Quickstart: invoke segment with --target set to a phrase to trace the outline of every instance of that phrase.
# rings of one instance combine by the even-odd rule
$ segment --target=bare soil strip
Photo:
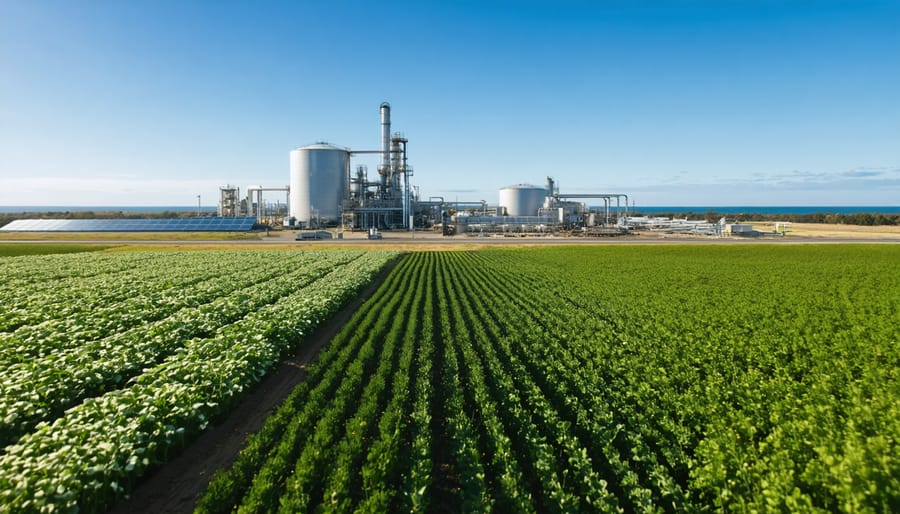
[[[250,434],[256,432],[271,413],[305,377],[305,367],[315,359],[320,349],[336,335],[353,314],[378,288],[400,259],[394,259],[352,300],[301,343],[292,357],[284,361],[249,393],[228,416],[202,434],[176,457],[144,478],[137,486],[128,499],[120,502],[109,511],[116,514],[155,513],[190,513],[217,469],[231,465]]]

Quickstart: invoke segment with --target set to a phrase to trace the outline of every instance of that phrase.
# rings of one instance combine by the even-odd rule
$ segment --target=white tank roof
[[[297,148],[297,150],[331,150],[347,152],[350,151],[348,148],[344,148],[337,146],[324,142],[318,142],[316,143]]]
[[[546,190],[547,188],[545,187],[527,184],[521,183],[519,184],[511,185],[500,189],[525,189],[529,190],[534,189]]]

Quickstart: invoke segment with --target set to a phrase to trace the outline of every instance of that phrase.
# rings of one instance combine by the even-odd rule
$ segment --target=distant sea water
[[[198,208],[196,205],[192,206],[4,206],[0,205],[0,213],[4,214],[27,213],[64,212],[113,212],[136,213],[158,213],[167,211],[172,212],[192,212],[196,213]],[[201,213],[216,213],[218,208],[214,206],[201,206]]]
[[[691,212],[699,215],[710,211],[720,214],[787,214],[798,215],[820,213],[843,214],[867,213],[900,214],[900,206],[644,206],[638,205],[631,208],[631,211],[649,215],[665,213],[684,213]],[[100,212],[147,213],[172,212],[196,212],[198,206],[193,206],[0,206],[0,214],[59,212],[83,212],[87,211]],[[217,206],[201,206],[201,213],[208,214],[217,212]]]

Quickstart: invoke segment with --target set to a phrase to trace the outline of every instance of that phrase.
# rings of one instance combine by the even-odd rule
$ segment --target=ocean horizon
[[[0,213],[5,214],[28,213],[41,213],[56,212],[60,213],[69,212],[113,212],[136,213],[157,213],[169,211],[172,212],[191,212],[196,213],[198,209],[197,205],[191,206],[57,206],[38,205],[34,206],[0,206]],[[209,214],[218,212],[217,206],[201,206],[201,213]]]
[[[900,214],[900,206],[642,206],[630,206],[628,211],[642,214],[685,213],[689,212],[699,214],[712,211],[718,214],[784,214],[799,215],[819,213],[834,214],[879,213],[886,214]],[[112,212],[135,213],[187,212],[196,213],[198,206],[38,206],[0,206],[0,214],[10,214],[84,212]],[[201,206],[201,214],[213,214],[217,212],[217,206]]]

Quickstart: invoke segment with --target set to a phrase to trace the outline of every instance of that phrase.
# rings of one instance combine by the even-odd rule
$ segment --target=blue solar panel
[[[243,217],[225,218],[212,217],[208,218],[150,219],[84,219],[62,220],[43,219],[27,220],[15,220],[0,228],[0,231],[15,232],[129,232],[214,231],[248,231],[252,228],[256,221],[254,217]]]

